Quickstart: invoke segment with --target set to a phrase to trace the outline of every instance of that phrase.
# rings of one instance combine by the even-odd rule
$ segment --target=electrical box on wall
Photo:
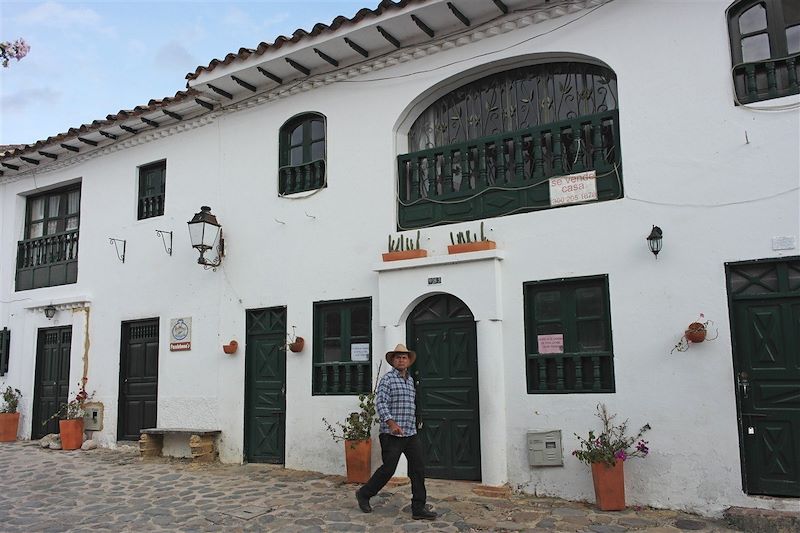
[[[561,430],[554,430],[550,431],[529,431],[527,434],[527,446],[530,466],[563,466],[563,460]]]
[[[103,427],[103,404],[100,402],[86,402],[84,405],[84,429],[91,431],[101,431]]]

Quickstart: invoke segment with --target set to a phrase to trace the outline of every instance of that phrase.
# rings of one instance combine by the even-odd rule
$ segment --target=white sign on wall
[[[352,343],[351,346],[351,361],[365,362],[369,360],[370,351],[370,347],[369,343]]]
[[[563,334],[550,334],[546,335],[537,335],[538,354],[563,353]]]
[[[550,179],[550,206],[578,203],[593,200],[597,200],[596,171],[589,171]]]
[[[170,320],[170,351],[186,351],[191,350],[191,317],[174,318]]]

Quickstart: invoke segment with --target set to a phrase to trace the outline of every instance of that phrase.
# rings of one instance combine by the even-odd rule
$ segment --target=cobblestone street
[[[0,528],[3,532],[120,531],[272,531],[291,532],[340,531],[530,531],[615,533],[624,531],[673,532],[685,530],[711,532],[731,531],[723,522],[672,511],[632,508],[622,512],[599,512],[590,504],[512,494],[491,498],[475,492],[476,484],[433,480],[428,481],[429,502],[440,518],[432,522],[412,521],[409,508],[410,490],[408,485],[389,487],[372,500],[373,514],[361,514],[353,497],[356,486],[345,484],[343,478],[265,465],[192,464],[184,460],[159,458],[142,462],[134,448],[69,452],[44,450],[35,442],[0,443],[0,469],[4,489],[0,493]]]

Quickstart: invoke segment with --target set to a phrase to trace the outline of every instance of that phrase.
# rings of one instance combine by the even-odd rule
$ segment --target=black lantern
[[[47,306],[43,309],[44,314],[48,320],[51,320],[54,316],[56,312],[56,309],[52,304]]]
[[[654,255],[657,258],[658,253],[662,250],[662,243],[663,233],[660,227],[653,225],[652,229],[650,233],[647,237],[648,245],[650,250]]]
[[[221,227],[216,218],[211,212],[209,206],[202,206],[200,212],[196,213],[188,223],[191,243],[193,247],[199,251],[200,255],[197,263],[211,267],[217,267],[221,264],[224,253],[224,241],[222,237]],[[217,241],[219,242],[217,249],[218,254],[216,261],[212,262],[206,259],[204,255],[207,251],[211,250]]]

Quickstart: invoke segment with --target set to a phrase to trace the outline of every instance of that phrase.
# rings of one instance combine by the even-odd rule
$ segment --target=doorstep
[[[723,516],[728,523],[737,528],[752,533],[795,533],[800,531],[800,512],[784,511],[753,508],[735,507],[731,507],[723,512]]]

